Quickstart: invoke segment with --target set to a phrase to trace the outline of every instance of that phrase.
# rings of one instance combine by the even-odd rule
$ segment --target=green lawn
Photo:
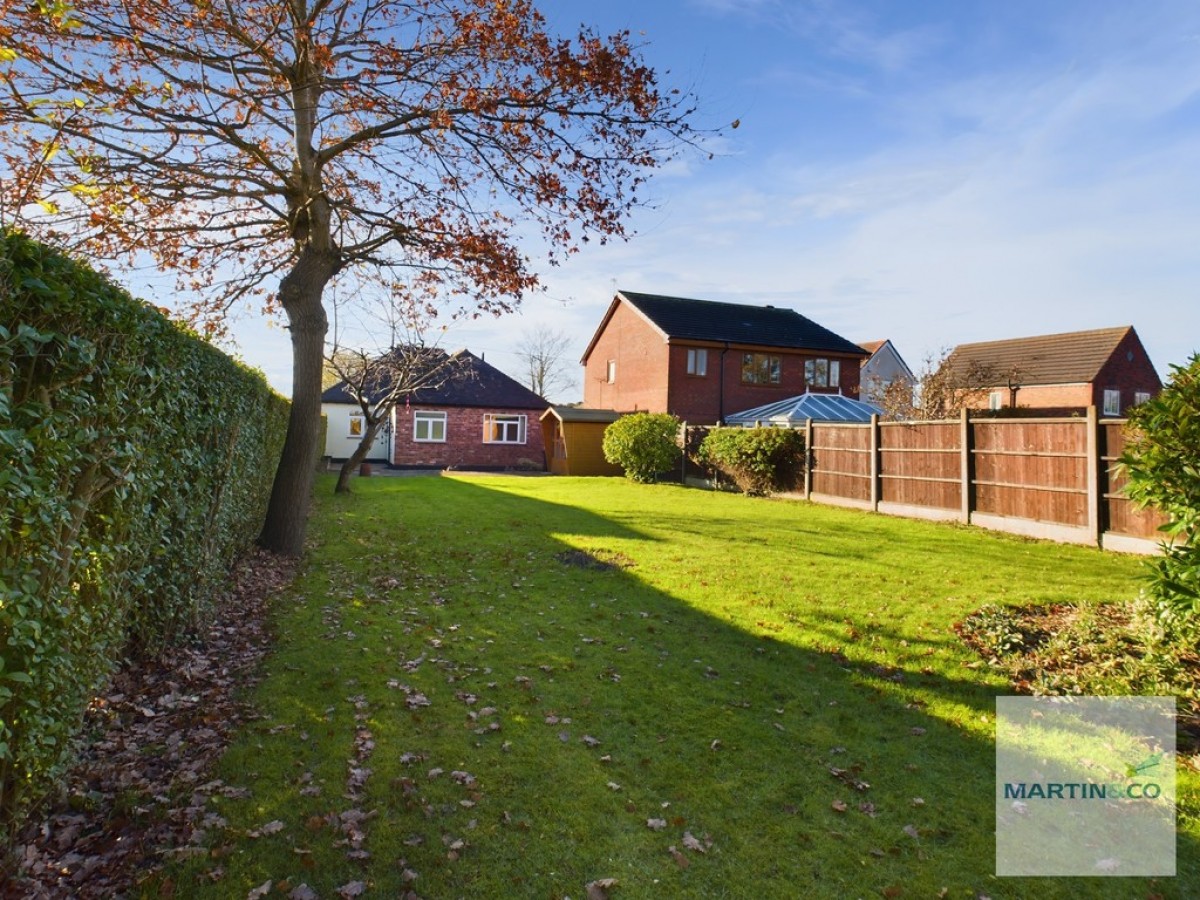
[[[184,896],[242,897],[270,879],[275,897],[306,884],[322,898],[360,881],[371,896],[397,897],[410,888],[423,897],[586,897],[589,882],[616,878],[612,897],[1097,897],[1200,896],[1200,827],[1195,773],[1182,778],[1178,879],[998,880],[994,868],[994,697],[1006,684],[959,644],[951,624],[986,603],[1092,602],[1136,595],[1140,565],[1135,559],[936,524],[668,486],[638,486],[616,479],[444,477],[358,479],[352,496],[335,498],[321,479],[307,566],[277,609],[278,648],[254,697],[264,715],[226,756],[219,776],[236,789],[214,806],[208,856],[181,863],[165,877]]]

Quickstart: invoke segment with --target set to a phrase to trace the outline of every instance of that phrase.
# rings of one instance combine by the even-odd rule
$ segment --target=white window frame
[[[617,375],[617,363],[615,359],[610,359],[607,361],[606,378],[607,383],[611,384],[615,383]]]
[[[483,444],[501,444],[522,445],[527,443],[527,416],[522,414],[483,414]],[[510,426],[515,426],[516,436],[509,436]]]
[[[1140,405],[1147,402],[1152,399],[1152,395],[1150,392],[1136,391],[1135,394],[1134,405]]]
[[[994,390],[989,393],[989,410],[995,411],[1003,408],[1003,391]]]
[[[1115,417],[1120,415],[1121,401],[1121,393],[1119,389],[1105,389],[1103,396],[1103,415]]]
[[[347,437],[351,439],[361,440],[366,433],[367,428],[366,417],[362,412],[350,412],[347,424]]]
[[[824,358],[810,358],[805,360],[805,384],[810,387],[840,387],[840,360]]]
[[[704,377],[707,373],[707,349],[703,348],[688,348],[687,353],[687,374],[699,377]]]
[[[419,443],[445,443],[448,428],[447,413],[440,411],[416,410],[413,414],[413,441]],[[439,424],[441,433],[440,437],[435,436]],[[425,437],[421,436],[421,430],[425,430]]]

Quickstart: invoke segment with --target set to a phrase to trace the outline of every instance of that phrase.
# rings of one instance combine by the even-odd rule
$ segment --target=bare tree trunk
[[[352,454],[342,465],[334,493],[350,493],[350,479],[355,470],[360,466],[367,456],[386,420],[387,415],[381,415],[368,425],[362,438]],[[387,414],[390,415],[390,407]]]
[[[279,297],[288,317],[293,347],[293,388],[288,429],[259,543],[264,548],[283,555],[298,556],[302,554],[319,447],[321,380],[324,352],[324,341],[328,324],[322,301],[324,287],[337,271],[337,257],[331,252],[321,253],[310,246],[305,248],[297,262],[281,283]]]

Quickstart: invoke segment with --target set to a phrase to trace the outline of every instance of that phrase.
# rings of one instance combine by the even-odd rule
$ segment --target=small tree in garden
[[[1151,585],[1148,592],[1164,624],[1184,626],[1189,631],[1200,629],[1200,430],[1200,352],[1185,366],[1173,366],[1168,384],[1159,395],[1133,409],[1129,417],[1130,439],[1120,461],[1128,476],[1127,495],[1141,506],[1156,506],[1169,520],[1162,530],[1176,542],[1163,547],[1163,555],[1151,560]]]
[[[603,436],[602,448],[606,460],[623,468],[627,477],[641,483],[654,482],[659,474],[669,470],[679,462],[681,452],[678,443],[679,419],[666,413],[635,413],[621,418],[607,427]]]
[[[760,495],[793,488],[804,469],[804,436],[793,429],[763,427],[750,429],[742,428],[719,428],[711,430],[701,443],[698,456],[700,461],[732,479],[745,494]]]

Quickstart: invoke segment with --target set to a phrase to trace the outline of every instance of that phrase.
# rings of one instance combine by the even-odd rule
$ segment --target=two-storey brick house
[[[790,309],[698,300],[619,290],[583,355],[585,408],[671,413],[690,423],[718,423],[727,415],[811,391],[856,396],[860,387],[860,361],[869,355],[863,348]]]

